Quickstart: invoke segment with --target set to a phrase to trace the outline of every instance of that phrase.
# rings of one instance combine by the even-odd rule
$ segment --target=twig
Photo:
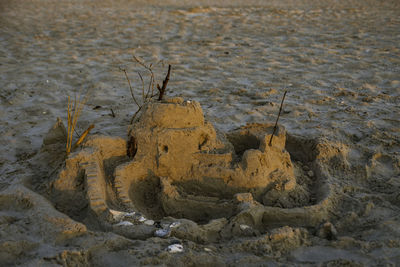
[[[148,89],[148,93],[149,92],[151,88],[151,95],[155,94],[154,93],[154,89],[155,77],[154,73],[152,69],[152,64],[148,65],[146,65],[143,61],[139,59],[134,55],[133,54],[133,59],[143,67],[149,71],[150,73],[150,80]],[[159,61],[156,65],[158,64],[163,61]],[[147,92],[146,97],[147,99],[148,94]]]
[[[132,124],[135,118],[140,111],[142,107],[141,105],[136,112],[134,114],[131,119],[130,124]]]
[[[161,89],[157,83],[157,89],[159,90],[159,94],[154,92],[154,88],[156,81],[155,75],[152,68],[154,64],[145,65],[144,61],[132,54],[133,59],[141,66],[147,70],[150,74],[150,78],[147,90],[145,93],[145,85],[143,77],[141,73],[137,72],[141,81],[142,85],[142,102],[140,105],[134,96],[134,93],[125,69],[119,68],[124,72],[130,88],[132,96],[135,102],[138,107],[138,109],[134,114],[131,119],[130,123],[132,124],[136,117],[142,109],[142,107],[152,99],[158,95],[158,100],[162,100],[162,99],[165,94],[167,85],[169,80],[171,69],[171,64],[168,68],[168,72],[164,81]],[[154,65],[163,64],[162,59]]]
[[[140,106],[136,99],[134,95],[133,89],[131,85],[130,81],[127,74],[126,70],[121,68],[122,72],[123,71],[128,82],[131,94],[132,97],[134,101],[137,106]]]
[[[144,81],[141,74],[140,73],[139,71],[138,74],[142,83],[142,100],[144,104],[145,100],[147,98],[147,94],[146,94],[146,98],[145,97],[144,90],[145,90],[144,87]]]
[[[78,136],[79,139],[81,137],[77,131],[75,130],[77,129],[74,129],[74,133]]]
[[[165,93],[167,85],[169,80],[171,68],[171,66],[169,63],[168,67],[168,71],[166,76],[163,82],[162,89],[157,83],[157,88],[159,91],[159,96],[158,100],[161,101]]]
[[[111,115],[114,119],[116,117],[114,112],[112,108],[110,109],[111,111]]]
[[[146,95],[148,96],[150,91],[151,88],[151,95],[155,94],[154,93],[154,86],[155,80],[154,75],[152,72],[151,75],[149,85],[148,91]]]
[[[284,100],[287,93],[287,91],[285,91],[282,99],[279,111],[274,127],[273,132],[270,139],[269,144],[269,146],[272,146],[272,140],[274,135],[276,131],[277,125],[281,112]]]

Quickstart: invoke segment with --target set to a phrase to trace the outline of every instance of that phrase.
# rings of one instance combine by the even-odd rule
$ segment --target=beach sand
[[[245,266],[306,264],[327,266],[400,265],[400,3],[396,1],[332,1],[245,1],[142,1],[0,1],[0,144],[3,148],[0,153],[0,265],[72,265],[121,266],[146,264],[161,265]],[[326,226],[302,227],[279,226],[254,235],[234,237],[228,240],[203,243],[178,238],[185,248],[182,253],[171,253],[166,250],[177,238],[130,239],[111,232],[98,231],[61,213],[53,203],[38,193],[37,157],[48,129],[60,118],[67,122],[67,98],[89,91],[89,99],[82,112],[77,129],[80,134],[91,124],[96,124],[91,133],[126,138],[131,118],[137,109],[122,69],[126,69],[137,96],[141,95],[141,82],[137,72],[141,72],[147,85],[148,73],[132,59],[132,54],[152,64],[159,84],[165,76],[168,64],[173,65],[167,95],[199,102],[207,119],[220,131],[227,132],[247,123],[274,123],[284,91],[288,91],[279,122],[295,140],[308,140],[330,144],[326,170],[335,180],[335,208]],[[321,233],[326,227],[333,236]],[[302,161],[307,162],[307,155],[302,155]]]

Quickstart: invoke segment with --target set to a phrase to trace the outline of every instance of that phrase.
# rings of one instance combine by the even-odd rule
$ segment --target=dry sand
[[[34,1],[0,1],[0,129],[2,149],[0,155],[0,265],[78,265],[121,266],[145,264],[209,266],[290,265],[400,265],[400,5],[398,1],[245,1],[170,1]],[[73,96],[75,92],[91,90],[91,97],[78,124],[80,133],[93,122],[96,126],[92,133],[126,138],[130,119],[137,108],[131,98],[125,77],[120,68],[126,68],[135,88],[142,86],[135,71],[145,71],[132,60],[133,53],[148,62],[165,61],[173,66],[168,95],[199,101],[207,118],[218,130],[226,132],[248,123],[269,123],[274,121],[285,87],[288,92],[280,122],[291,136],[286,142],[294,164],[301,164],[307,173],[313,158],[313,145],[319,144],[320,160],[333,181],[335,194],[329,221],[322,225],[275,225],[252,231],[244,226],[224,240],[213,240],[211,228],[182,221],[186,228],[167,238],[149,237],[148,229],[144,227],[140,236],[96,230],[95,223],[69,217],[55,208],[55,204],[39,194],[41,174],[53,172],[53,167],[38,169],[37,160],[44,136],[59,116],[66,122],[67,95]],[[173,243],[182,243],[185,251],[171,254],[166,248]],[[159,64],[153,68],[161,80],[165,74],[166,67]],[[197,232],[212,235],[202,240],[192,236]],[[116,116],[110,116],[112,108]]]

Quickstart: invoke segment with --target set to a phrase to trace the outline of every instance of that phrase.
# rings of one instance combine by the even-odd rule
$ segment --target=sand
[[[236,266],[263,265],[400,265],[400,18],[400,7],[398,1],[245,1],[161,1],[33,1],[0,1],[0,123],[0,143],[3,148],[0,155],[0,265],[93,265],[106,266],[147,265],[231,265]],[[99,225],[94,221],[80,217],[79,209],[68,212],[47,194],[48,178],[57,176],[62,167],[58,166],[56,156],[63,158],[62,146],[55,143],[51,149],[53,157],[43,159],[42,141],[59,117],[66,122],[67,96],[90,90],[90,98],[78,123],[79,134],[94,123],[91,135],[114,137],[122,148],[127,139],[130,121],[137,108],[132,100],[122,68],[126,69],[137,96],[141,95],[141,82],[136,72],[140,71],[147,83],[149,76],[132,58],[133,53],[148,63],[164,61],[153,67],[159,82],[164,78],[168,64],[173,65],[167,95],[199,102],[207,121],[220,132],[227,133],[249,123],[274,123],[284,90],[288,91],[280,121],[287,133],[285,147],[304,185],[312,184],[309,179],[323,175],[331,186],[329,190],[318,184],[310,189],[309,204],[300,202],[299,207],[315,215],[322,210],[307,209],[329,199],[329,207],[324,216],[311,220],[294,220],[283,211],[274,217],[264,215],[269,207],[290,205],[279,196],[253,200],[248,194],[235,197],[239,206],[249,208],[243,216],[229,214],[206,223],[192,218],[158,217],[150,212],[146,215],[147,225],[138,218],[130,219],[137,227],[135,231],[127,231],[125,226]],[[169,228],[170,236],[156,237],[152,227]],[[318,192],[332,192],[332,198],[315,198]],[[72,203],[84,203],[85,194],[79,195]],[[151,226],[150,219],[166,227]],[[145,209],[153,204],[151,199],[143,204]],[[154,187],[158,180],[149,180],[148,184]],[[167,247],[181,243],[183,252],[176,247]],[[170,227],[178,221],[179,227]]]

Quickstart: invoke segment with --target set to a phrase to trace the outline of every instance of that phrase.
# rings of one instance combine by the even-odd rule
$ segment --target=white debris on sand
[[[240,227],[240,229],[244,231],[251,228],[250,226],[243,224],[241,224]]]
[[[171,228],[175,228],[181,225],[181,223],[179,222],[173,222],[169,227]]]
[[[148,226],[154,225],[155,221],[154,223],[154,220],[145,220],[144,223],[146,225],[150,225]]]
[[[119,226],[133,226],[133,223],[132,223],[128,221],[122,221],[114,225]]]
[[[180,244],[175,244],[168,246],[167,251],[171,253],[178,253],[183,252],[183,246]]]
[[[166,229],[159,229],[155,231],[154,235],[157,237],[162,237],[160,238],[167,237],[168,237],[170,233],[170,231]]]

